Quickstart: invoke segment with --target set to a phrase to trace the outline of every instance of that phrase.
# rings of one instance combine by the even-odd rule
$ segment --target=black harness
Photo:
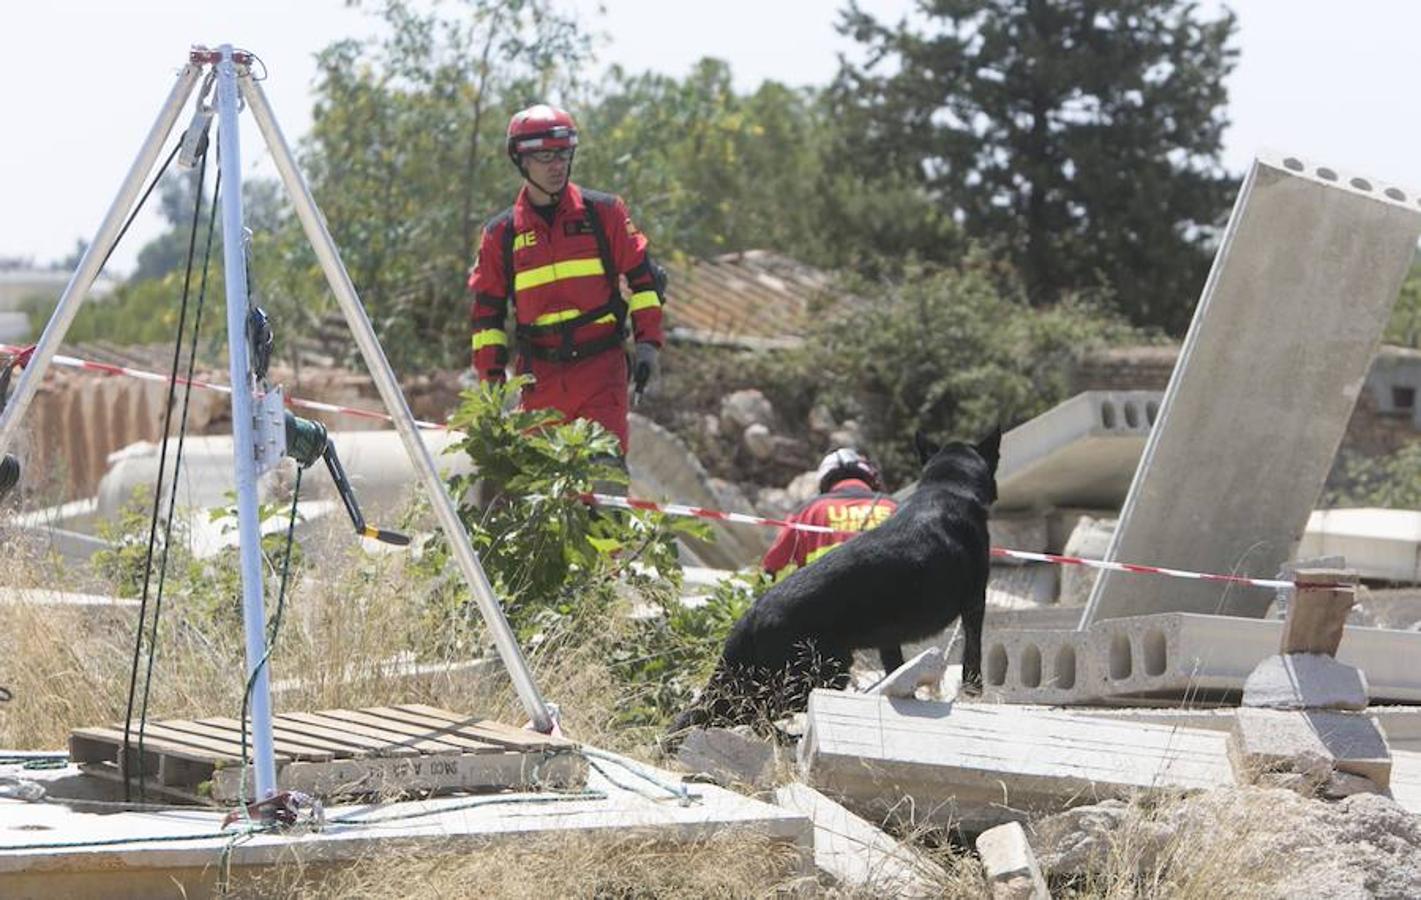
[[[615,199],[610,195],[583,189],[586,226],[594,236],[609,289],[608,301],[595,308],[563,321],[544,325],[516,324],[515,342],[521,357],[519,368],[526,371],[527,360],[531,358],[550,361],[565,362],[583,359],[623,346],[625,339],[628,304],[621,292],[619,278],[598,208],[599,204],[613,205]],[[507,220],[502,235],[502,253],[506,284],[506,296],[516,309],[515,289],[513,208],[511,207],[494,220]],[[616,319],[613,332],[601,338],[576,345],[572,340],[578,329],[610,314]],[[551,334],[559,335],[559,344],[551,346],[535,345],[532,340]]]

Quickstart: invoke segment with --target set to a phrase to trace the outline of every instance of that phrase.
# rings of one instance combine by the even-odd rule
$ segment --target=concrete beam
[[[1163,396],[1158,391],[1090,391],[1079,394],[1004,434],[998,474],[998,497],[995,510],[1041,509],[1054,506],[1117,507],[1123,502]]]
[[[1107,559],[1270,578],[1293,552],[1332,462],[1421,234],[1421,208],[1416,194],[1295,158],[1269,154],[1256,159],[1242,186],[1122,512]],[[1179,581],[1141,592],[1139,576],[1105,572],[1096,586],[1081,624],[1166,611],[1262,616],[1273,598],[1264,591],[1223,591],[1218,584]]]
[[[1284,624],[1280,621],[1179,613],[1105,620],[1084,631],[985,631],[983,653],[984,686],[987,696],[1013,703],[1067,704],[1098,703],[1160,703],[1232,700],[1240,696],[1246,680],[1261,661],[1276,654]],[[1421,651],[1421,633],[1348,626],[1336,659],[1361,670],[1365,675],[1372,703],[1421,703],[1421,672],[1411,662]]]
[[[929,823],[981,830],[1041,812],[1138,791],[1205,789],[1233,783],[1222,733],[1098,720],[1055,711],[1045,712],[998,704],[921,701],[817,690],[810,697],[798,762],[806,781],[872,820],[912,813],[914,824]]]

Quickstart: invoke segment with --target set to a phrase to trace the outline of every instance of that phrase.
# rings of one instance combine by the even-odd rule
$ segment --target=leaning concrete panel
[[[1296,545],[1330,466],[1421,233],[1419,195],[1288,157],[1264,156],[1256,160],[1244,182],[1128,496],[1108,559],[1271,578]],[[1156,588],[1135,575],[1108,573],[1099,579],[1081,623],[1171,610],[1261,617],[1273,598],[1266,592],[1225,590],[1215,584],[1182,582]]]
[[[1160,406],[1162,394],[1156,391],[1088,391],[1075,396],[1003,435],[996,511],[1064,506],[1117,508],[1124,500],[1149,433]]]

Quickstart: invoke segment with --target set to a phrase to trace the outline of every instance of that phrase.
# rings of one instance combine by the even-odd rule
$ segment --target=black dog
[[[970,689],[980,689],[981,639],[989,565],[988,509],[995,500],[1001,433],[998,428],[976,445],[955,442],[940,448],[919,433],[914,439],[924,470],[916,491],[883,525],[856,537],[769,589],[733,627],[716,670],[696,706],[678,716],[672,732],[703,724],[767,723],[787,712],[803,708],[813,687],[846,687],[854,649],[877,648],[888,673],[903,664],[902,644],[938,633],[960,615],[965,633],[963,684]]]

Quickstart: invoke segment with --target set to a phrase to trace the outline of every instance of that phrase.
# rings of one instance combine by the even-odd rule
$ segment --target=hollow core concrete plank
[[[1123,502],[1163,396],[1158,391],[1089,391],[1080,393],[1008,432],[1002,440],[1002,456],[997,476],[998,492],[995,511],[1066,506],[1116,508]]]
[[[1421,234],[1419,195],[1295,158],[1272,154],[1258,157],[1244,181],[1121,514],[1108,559],[1271,578],[1298,542],[1336,451]],[[1262,617],[1273,596],[1263,591],[1222,591],[1219,585],[1179,581],[1145,593],[1136,575],[1103,573],[1094,590],[1081,623],[1171,610]]]

